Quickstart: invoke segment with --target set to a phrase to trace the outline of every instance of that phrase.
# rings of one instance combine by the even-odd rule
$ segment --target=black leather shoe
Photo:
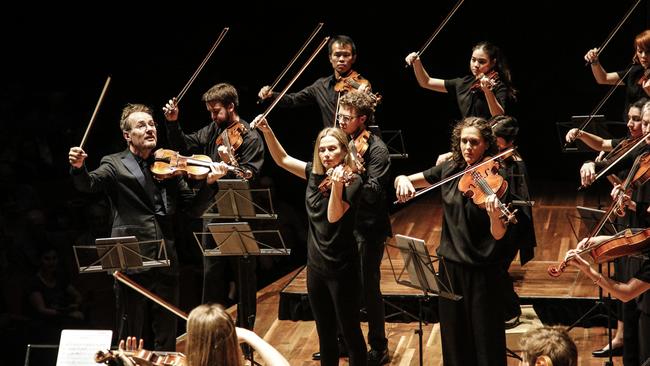
[[[316,361],[322,360],[321,359],[321,355],[320,351],[319,351],[312,354],[312,359]],[[348,353],[347,350],[342,350],[344,349],[339,348],[339,357],[348,357]]]
[[[387,349],[383,350],[379,350],[371,349],[368,353],[367,360],[368,358],[368,366],[377,366],[385,364],[390,362],[390,358]]]
[[[623,354],[623,346],[619,346],[612,349],[602,349],[593,351],[592,354],[593,357],[609,357],[611,353],[611,357],[622,356]]]

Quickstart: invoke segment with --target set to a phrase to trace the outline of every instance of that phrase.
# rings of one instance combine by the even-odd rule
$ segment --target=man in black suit
[[[140,104],[128,104],[122,111],[120,126],[128,147],[124,151],[103,157],[99,167],[89,173],[84,164],[87,154],[79,147],[72,147],[69,152],[69,159],[74,186],[82,192],[105,192],[110,200],[113,220],[111,237],[136,236],[138,241],[163,240],[170,263],[169,267],[129,271],[130,278],[152,293],[174,305],[179,305],[179,276],[177,255],[174,243],[174,232],[172,216],[179,210],[184,209],[191,215],[200,217],[217,188],[215,182],[228,171],[224,163],[215,164],[203,188],[195,194],[180,176],[161,181],[154,180],[149,166],[153,161],[157,140],[157,131],[150,107]],[[157,304],[116,282],[115,291],[121,321],[118,340],[128,335],[154,341],[149,347],[157,350],[174,351],[177,326],[175,315]],[[156,247],[142,248],[142,255],[156,258]]]

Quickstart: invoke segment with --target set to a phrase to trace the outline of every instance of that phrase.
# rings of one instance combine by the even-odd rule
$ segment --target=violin
[[[226,152],[230,161],[230,164],[234,166],[238,166],[238,162],[233,153],[242,145],[243,141],[243,136],[248,132],[245,126],[240,122],[234,122],[229,126],[217,137],[216,142],[217,146],[222,146],[222,145],[226,147]]]
[[[124,354],[129,357],[134,364],[141,366],[186,366],[186,357],[183,353],[175,352],[156,352],[142,349],[137,351],[125,351]],[[95,356],[95,363],[101,363],[112,364],[118,360],[119,355],[110,350],[106,351],[98,351]]]
[[[331,168],[327,170],[326,175],[327,175],[319,185],[318,189],[322,193],[324,197],[329,197],[330,192],[332,186],[331,175],[335,168]],[[343,184],[347,185],[354,180],[355,177],[353,169],[346,165],[344,168]]]
[[[625,216],[625,208],[623,204],[623,199],[626,192],[635,189],[644,184],[650,179],[650,153],[646,152],[636,158],[625,181],[621,185],[620,190],[615,201],[616,204],[614,210],[617,215],[621,217]]]
[[[578,255],[588,253],[596,264],[602,263],[626,256],[637,254],[645,250],[650,248],[650,228],[647,228],[637,233],[633,233],[629,228],[611,238],[595,245],[591,245],[569,256],[558,265],[549,267],[547,271],[553,277],[559,277],[568,265],[568,263]]]
[[[507,182],[502,176],[498,174],[499,164],[497,160],[490,160],[487,156],[483,161],[487,160],[490,161],[479,169],[475,169],[467,172],[462,176],[458,183],[458,189],[462,192],[464,196],[472,199],[475,204],[479,205],[479,207],[484,208],[486,198],[490,195],[496,194],[499,199],[505,194],[508,186]],[[516,210],[512,211],[504,204],[500,202],[499,207],[501,214],[500,219],[504,224],[511,223],[516,224],[517,220],[515,216]]]
[[[368,141],[371,133],[369,130],[365,130],[354,139],[349,142],[349,148],[352,159],[355,164],[357,168],[357,172],[361,173],[365,172],[364,161],[363,157],[368,149],[369,145]]]
[[[368,93],[374,101],[375,106],[381,102],[383,97],[377,93],[371,93],[371,85],[369,81],[361,76],[357,71],[351,70],[346,77],[342,76],[338,78],[334,88],[335,91],[341,93],[346,93],[350,91],[357,90],[363,85],[366,85]]]
[[[481,80],[485,79],[486,77],[489,81],[491,86],[490,89],[494,88],[499,82],[499,75],[497,71],[496,70],[492,70],[486,74],[479,74],[476,79],[470,87],[470,91],[474,92],[481,91]]]
[[[192,179],[201,180],[206,179],[212,169],[213,163],[210,157],[203,155],[184,156],[175,151],[167,149],[159,149],[154,152],[155,161],[150,169],[154,177],[159,180],[163,180],[180,175],[185,175]],[[232,172],[239,177],[246,180],[252,178],[252,173],[250,170],[235,166],[227,165],[229,172]]]
[[[235,122],[228,127],[218,136],[216,140],[216,144],[219,145],[230,144],[234,152],[240,147],[243,142],[243,136],[248,132],[246,127],[240,122]]]

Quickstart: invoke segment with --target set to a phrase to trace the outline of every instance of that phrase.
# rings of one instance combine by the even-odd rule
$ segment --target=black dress
[[[482,90],[472,90],[471,87],[476,79],[472,74],[459,78],[444,80],[444,86],[448,93],[456,98],[462,119],[470,116],[479,117],[489,120],[492,116],[490,112],[486,98]],[[507,91],[506,87],[503,83],[499,83],[492,88],[496,98],[506,111]]]
[[[350,355],[350,365],[366,365],[367,360],[366,347],[360,325],[360,313],[359,294],[361,290],[359,271],[359,255],[354,234],[356,212],[362,183],[359,176],[346,186],[343,193],[343,200],[350,204],[350,208],[336,223],[330,223],[327,218],[328,197],[319,190],[319,185],[326,176],[312,173],[312,163],[307,163],[305,170],[307,185],[305,202],[309,226],[307,242],[308,247],[307,274],[307,286],[309,301],[316,323],[319,339],[321,358],[321,365],[338,365],[339,352],[337,338],[337,325],[341,331]]]
[[[440,279],[443,284],[451,286],[452,292],[463,297],[457,301],[438,297],[443,357],[444,365],[475,365],[479,366],[506,365],[506,347],[500,272],[504,255],[508,248],[509,227],[503,239],[499,240],[494,239],[490,231],[490,220],[487,212],[465,197],[458,188],[459,177],[441,186],[443,210],[442,233],[437,253],[446,266],[446,271],[440,270]],[[462,170],[450,161],[423,171],[426,181],[433,184]]]

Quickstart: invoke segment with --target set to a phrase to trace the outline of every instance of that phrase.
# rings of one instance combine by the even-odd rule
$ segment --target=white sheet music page
[[[111,348],[112,330],[71,330],[67,329],[62,331],[60,340],[59,349],[56,366],[97,366],[95,359],[95,354],[100,350],[105,351]]]

